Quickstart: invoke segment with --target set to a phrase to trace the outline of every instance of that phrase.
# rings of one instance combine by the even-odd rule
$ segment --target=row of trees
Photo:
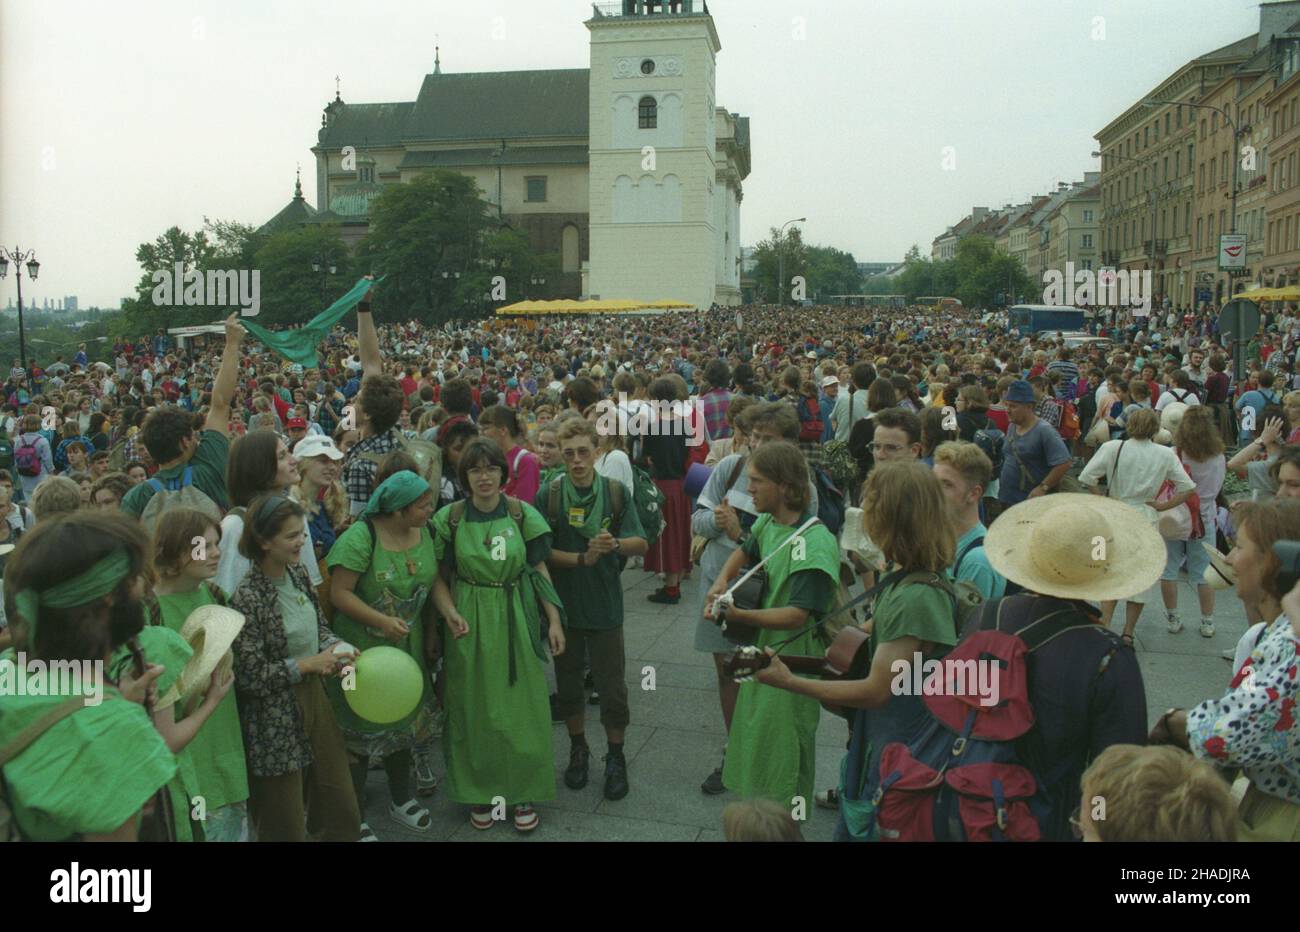
[[[527,235],[495,220],[473,179],[455,172],[435,171],[404,184],[388,186],[371,202],[369,231],[352,255],[334,226],[312,224],[263,234],[242,223],[205,219],[203,229],[190,233],[174,227],[136,249],[141,275],[134,298],[124,303],[123,314],[109,323],[112,336],[136,336],[187,322],[204,323],[219,319],[239,306],[235,297],[225,307],[185,306],[179,287],[169,299],[155,300],[157,270],[171,273],[178,263],[205,275],[208,271],[257,270],[260,274],[260,307],[256,322],[265,326],[304,323],[343,294],[363,275],[388,276],[383,288],[376,292],[376,307],[432,323],[483,313],[491,306],[530,297],[532,280],[556,281],[560,271],[559,256],[534,252]]]
[[[862,280],[853,254],[835,248],[805,244],[800,229],[792,226],[783,232],[777,228],[772,229],[769,238],[759,243],[754,252],[755,300],[761,303],[793,303],[805,298],[817,302],[827,302],[831,295],[861,294]],[[803,279],[802,289],[791,281],[796,278]],[[785,286],[780,285],[784,276]]]
[[[910,301],[922,296],[957,297],[966,307],[994,307],[1016,303],[1022,298],[1036,304],[1043,285],[1033,283],[1020,260],[996,249],[993,239],[983,236],[970,236],[958,241],[954,259],[937,261],[922,257],[914,244],[905,257],[905,269],[894,279],[869,278],[864,285],[866,294],[902,294]]]

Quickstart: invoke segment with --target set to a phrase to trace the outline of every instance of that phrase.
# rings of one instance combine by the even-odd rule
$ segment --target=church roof
[[[407,142],[436,142],[491,139],[514,139],[588,135],[589,69],[571,69],[426,75],[416,101],[374,104],[340,104],[318,138],[318,146],[329,150],[348,145],[374,147],[395,146]]]
[[[258,233],[271,233],[283,229],[290,229],[316,216],[317,211],[306,202],[302,195],[299,187],[298,192],[294,198],[270,220],[257,230]]]
[[[499,148],[467,148],[452,150],[434,150],[406,151],[398,169],[453,168],[472,166],[493,165],[497,163]],[[571,146],[507,146],[500,160],[503,165],[526,165],[589,164],[588,147],[576,145]]]

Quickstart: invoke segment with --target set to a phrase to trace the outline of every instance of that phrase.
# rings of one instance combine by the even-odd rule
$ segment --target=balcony
[[[1118,265],[1120,261],[1120,253],[1117,251],[1103,251],[1101,254],[1101,265],[1109,267]]]
[[[649,16],[672,16],[677,17],[710,15],[706,0],[621,0],[621,2],[592,3],[594,18],[598,19],[644,17]]]
[[[1168,240],[1159,239],[1154,242],[1154,251],[1152,248],[1152,240],[1143,241],[1143,251],[1147,256],[1164,257],[1167,253]]]

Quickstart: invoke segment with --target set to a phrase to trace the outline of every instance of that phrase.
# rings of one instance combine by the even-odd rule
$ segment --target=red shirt
[[[989,420],[993,423],[1005,434],[1009,428],[1009,419],[1008,412],[1004,409],[993,407],[989,407],[986,412]]]
[[[419,387],[415,380],[408,375],[400,381],[403,390],[405,395],[409,396],[417,392]]]

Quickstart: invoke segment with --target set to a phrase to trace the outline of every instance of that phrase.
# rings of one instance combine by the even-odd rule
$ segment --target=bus
[[[1064,331],[1082,331],[1085,326],[1085,314],[1083,310],[1072,306],[1048,305],[1022,305],[1013,305],[1008,312],[1008,329],[1018,330],[1022,335],[1032,333]]]

